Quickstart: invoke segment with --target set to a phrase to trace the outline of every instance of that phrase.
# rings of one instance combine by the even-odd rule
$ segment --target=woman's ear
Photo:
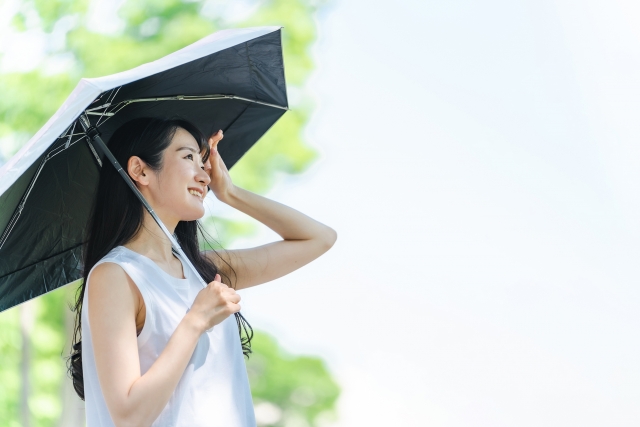
[[[149,185],[149,179],[148,168],[145,162],[141,160],[138,156],[131,156],[127,163],[127,170],[132,180],[142,185]]]

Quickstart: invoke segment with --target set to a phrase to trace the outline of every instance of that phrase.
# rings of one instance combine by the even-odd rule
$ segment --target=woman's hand
[[[232,192],[235,186],[232,181],[227,168],[217,150],[217,146],[220,140],[223,139],[223,134],[222,130],[220,130],[211,136],[208,141],[210,149],[210,153],[209,157],[205,163],[205,171],[208,173],[211,180],[209,186],[217,198],[222,201],[226,200],[228,195]]]
[[[230,315],[241,310],[239,303],[241,298],[235,290],[220,282],[221,278],[219,274],[216,274],[214,281],[210,282],[207,287],[199,291],[187,315],[191,317],[194,323],[202,333],[207,330],[220,323]]]

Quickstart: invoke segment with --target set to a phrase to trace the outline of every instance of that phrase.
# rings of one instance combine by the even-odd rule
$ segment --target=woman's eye
[[[189,159],[193,160],[193,154],[189,154],[184,158],[191,158]]]

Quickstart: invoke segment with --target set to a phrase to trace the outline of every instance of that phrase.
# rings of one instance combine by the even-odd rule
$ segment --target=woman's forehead
[[[184,146],[191,147],[195,152],[199,153],[201,150],[198,143],[191,133],[182,128],[178,127],[175,132],[171,143],[171,146],[177,149]]]

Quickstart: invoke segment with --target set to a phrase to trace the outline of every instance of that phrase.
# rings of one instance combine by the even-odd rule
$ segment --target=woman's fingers
[[[223,137],[222,129],[210,137],[208,142],[209,142],[210,155],[207,161],[210,163],[210,168],[215,175],[216,171],[215,170],[220,168],[220,156],[217,156],[218,151],[217,150],[217,146],[219,142]],[[214,175],[211,175],[212,181],[214,180]]]
[[[240,295],[238,295],[234,289],[223,283],[221,283],[221,278],[219,274],[216,274],[214,281],[219,283],[224,286],[220,288],[220,293],[224,296],[225,300],[232,303],[237,304],[239,303],[241,299]]]
[[[209,139],[210,150],[213,151],[217,151],[217,145],[220,140],[224,137],[222,130],[219,130],[219,131],[212,135]]]
[[[240,305],[236,304],[231,304],[230,307],[230,312],[232,313],[236,313],[240,311],[241,309]]]
[[[210,164],[210,169],[205,168],[211,179],[210,188],[218,198],[223,197],[228,191],[232,184],[227,167],[217,150],[217,146],[219,142],[223,137],[223,132],[220,130],[209,138],[210,150],[210,155],[208,161]]]
[[[190,316],[196,316],[198,323],[204,325],[203,331],[209,331],[212,326],[221,322],[233,313],[238,313],[241,309],[239,303],[241,298],[234,289],[221,282],[221,274],[216,274],[213,281],[210,282],[207,287],[199,291],[191,307]]]
[[[237,293],[233,293],[228,296],[227,300],[235,304],[237,304],[240,302],[241,298]]]

